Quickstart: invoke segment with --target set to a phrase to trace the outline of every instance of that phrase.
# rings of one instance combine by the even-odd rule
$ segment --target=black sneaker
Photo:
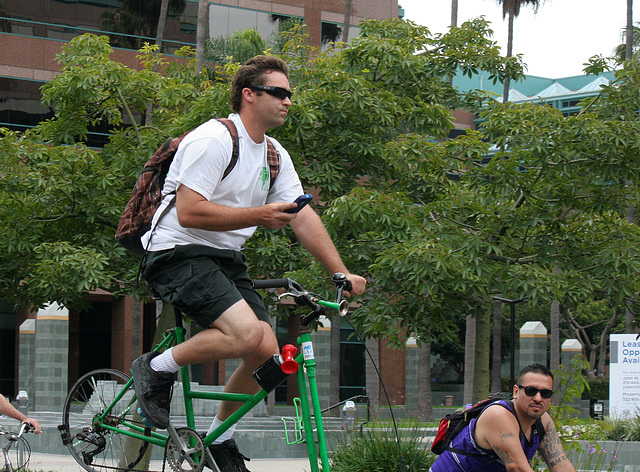
[[[169,372],[158,372],[153,370],[150,365],[150,360],[161,353],[155,351],[144,354],[133,361],[131,368],[134,380],[133,384],[140,409],[144,418],[154,426],[161,429],[166,429],[169,425],[169,414],[172,389],[174,381],[174,374]]]
[[[250,459],[241,454],[234,439],[229,439],[219,444],[213,444],[208,447],[217,465],[221,472],[251,472],[246,468],[244,460],[249,461]],[[215,470],[214,466],[209,468]]]

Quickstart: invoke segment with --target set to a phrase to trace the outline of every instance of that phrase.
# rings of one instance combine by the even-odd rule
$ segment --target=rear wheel
[[[77,462],[88,472],[104,472],[108,470],[130,470],[138,468],[143,469],[141,462],[149,446],[148,442],[133,438],[105,428],[107,426],[124,431],[135,430],[139,433],[149,437],[151,430],[144,423],[137,412],[138,408],[132,384],[128,386],[121,398],[115,405],[111,406],[115,398],[122,393],[130,378],[122,372],[111,369],[102,369],[89,372],[80,378],[69,391],[63,410],[63,424],[59,427],[64,442]]]

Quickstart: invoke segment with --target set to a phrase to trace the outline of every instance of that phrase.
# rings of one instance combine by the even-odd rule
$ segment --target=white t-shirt
[[[236,124],[239,138],[239,154],[237,164],[223,181],[222,176],[231,159],[232,139],[226,127],[215,119],[206,122],[188,134],[180,144],[170,168],[163,189],[163,201],[154,216],[151,228],[155,227],[148,250],[155,251],[170,249],[177,245],[196,244],[222,249],[240,250],[245,242],[255,231],[257,227],[251,227],[222,232],[182,227],[178,222],[176,207],[172,207],[156,227],[156,220],[173,197],[173,193],[179,185],[185,185],[213,203],[235,208],[257,207],[272,202],[291,202],[304,192],[289,154],[275,139],[270,138],[280,155],[279,173],[270,191],[270,184],[266,137],[261,143],[255,143],[248,134],[238,114],[232,114],[228,117]],[[151,231],[141,238],[143,247],[147,247]]]

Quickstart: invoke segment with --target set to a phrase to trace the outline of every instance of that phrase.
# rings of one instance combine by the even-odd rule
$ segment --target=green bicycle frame
[[[316,375],[316,366],[310,330],[304,325],[297,340],[301,347],[301,352],[295,359],[302,368],[298,368],[297,379],[299,387],[304,432],[307,443],[311,472],[319,472],[318,451],[324,472],[330,472],[327,444],[321,412]],[[193,403],[193,399],[216,400],[226,400],[244,403],[241,407],[236,411],[217,428],[203,439],[204,446],[208,446],[227,430],[267,397],[269,393],[263,389],[254,395],[219,392],[192,391],[188,366],[180,368],[180,376],[184,398],[185,414],[187,426],[195,431],[195,417]],[[120,429],[110,424],[109,416],[113,414],[112,410],[132,385],[134,379],[131,378],[106,409],[96,420],[102,428],[147,442],[165,448],[170,436],[154,431],[150,432],[140,425],[129,422],[123,423],[129,430]],[[164,339],[156,346],[155,351],[160,351],[185,341],[185,328],[178,326],[166,333]],[[340,304],[317,300],[318,304],[337,310]],[[315,434],[311,413],[315,421]],[[315,438],[319,444],[316,452]]]

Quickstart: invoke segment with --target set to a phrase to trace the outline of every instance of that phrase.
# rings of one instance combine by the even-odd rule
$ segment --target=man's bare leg
[[[254,394],[258,392],[260,388],[253,378],[252,372],[274,355],[278,353],[278,344],[270,324],[265,322],[261,322],[264,332],[262,341],[259,347],[248,356],[244,357],[241,363],[236,369],[226,383],[225,388],[225,392],[248,394]],[[223,401],[216,416],[219,420],[224,421],[243,404],[236,402]]]

